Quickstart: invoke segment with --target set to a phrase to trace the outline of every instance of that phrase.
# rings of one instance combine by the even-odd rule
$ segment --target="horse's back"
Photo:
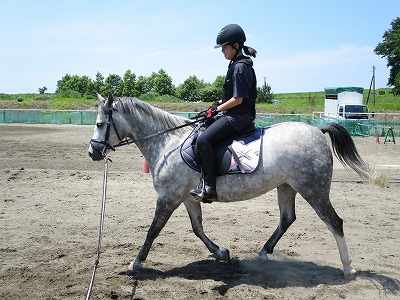
[[[310,187],[317,182],[321,185],[330,186],[332,173],[333,159],[329,145],[323,133],[319,128],[305,123],[297,122],[280,123],[265,131],[263,146],[263,167],[265,172],[269,173],[272,171],[276,173],[273,175],[281,181],[275,184],[286,183],[299,190],[306,186]]]
[[[288,158],[300,156],[303,157],[312,154],[316,154],[325,156],[325,154],[319,151],[324,151],[329,149],[329,146],[321,130],[317,127],[301,122],[285,122],[283,123],[279,123],[266,130],[263,137],[263,150],[265,154],[277,155],[280,157],[283,155]]]

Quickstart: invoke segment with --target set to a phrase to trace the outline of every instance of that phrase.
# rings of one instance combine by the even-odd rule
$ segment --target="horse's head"
[[[98,98],[100,102],[98,109],[95,128],[94,129],[94,133],[89,146],[89,156],[94,160],[100,160],[106,156],[109,149],[114,150],[114,146],[121,142],[124,137],[125,139],[125,132],[123,129],[123,125],[121,127],[122,117],[115,108],[117,103],[111,93],[110,93],[107,99],[104,99],[101,95],[97,94]]]

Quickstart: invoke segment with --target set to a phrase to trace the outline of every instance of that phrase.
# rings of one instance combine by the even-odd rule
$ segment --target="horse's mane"
[[[165,128],[171,128],[179,126],[189,122],[189,120],[182,117],[173,115],[167,112],[153,106],[145,102],[133,97],[115,97],[115,105],[116,109],[121,109],[123,113],[130,115],[134,118],[143,119],[148,116],[151,116],[153,120],[157,120],[156,123],[160,123],[161,126]]]

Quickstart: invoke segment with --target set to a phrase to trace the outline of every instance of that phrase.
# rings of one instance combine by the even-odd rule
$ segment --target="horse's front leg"
[[[198,201],[188,200],[184,202],[184,204],[188,212],[193,230],[196,236],[201,239],[208,249],[216,259],[228,263],[230,262],[229,250],[225,248],[221,248],[211,241],[205,234],[203,230],[202,221],[202,212],[200,203]]]
[[[179,207],[180,203],[175,203],[165,196],[161,196],[159,195],[157,199],[156,209],[154,217],[151,225],[147,233],[146,240],[141,248],[139,253],[134,261],[132,261],[129,267],[129,270],[136,272],[142,269],[142,264],[146,259],[148,255],[150,249],[155,239],[159,234],[171,216],[174,211]]]

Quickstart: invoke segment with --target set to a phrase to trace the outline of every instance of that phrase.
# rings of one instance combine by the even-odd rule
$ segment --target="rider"
[[[246,55],[256,57],[257,50],[244,45],[246,38],[244,31],[238,24],[231,24],[224,27],[217,36],[215,49],[222,47],[222,52],[226,59],[230,61],[225,79],[224,88],[221,100],[213,104],[206,112],[206,117],[210,120],[219,113],[222,112],[222,116],[211,123],[203,133],[198,137],[197,144],[197,151],[199,160],[201,165],[202,179],[197,188],[190,191],[190,194],[197,200],[205,202],[210,202],[214,199],[218,198],[216,188],[216,174],[213,150],[213,146],[228,138],[233,139],[250,126],[254,128],[255,110],[255,100],[257,95],[256,84],[256,76],[253,67],[253,63],[250,57],[243,55],[243,50]]]

